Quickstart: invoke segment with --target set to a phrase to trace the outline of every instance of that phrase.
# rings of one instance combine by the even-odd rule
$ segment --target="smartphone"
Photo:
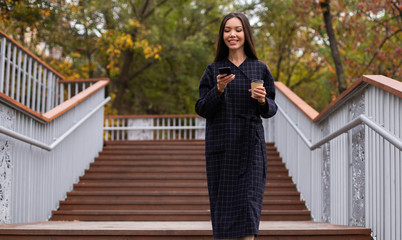
[[[227,74],[227,76],[231,74],[231,70],[230,67],[224,67],[217,69],[219,70],[219,74]]]

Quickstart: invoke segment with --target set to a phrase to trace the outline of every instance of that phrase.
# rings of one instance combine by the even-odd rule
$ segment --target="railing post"
[[[49,71],[47,75],[48,75],[47,80],[47,97],[46,112],[50,110],[52,107],[52,88],[51,90],[52,85],[52,81],[53,81],[51,72]]]
[[[11,92],[10,97],[13,98],[14,98],[15,94],[15,81],[16,77],[15,76],[16,72],[17,60],[17,50],[16,46],[14,46],[13,51],[13,55],[12,59],[13,61],[12,68],[11,85]],[[10,60],[11,62],[11,59]]]
[[[41,104],[40,106],[41,101],[41,97],[42,85],[41,81],[42,77],[42,67],[40,64],[39,67],[37,75],[37,84],[36,101],[36,106],[35,110],[38,112],[41,112]]]
[[[42,94],[41,109],[41,113],[44,113],[46,110],[46,101],[45,103],[46,99],[47,77],[47,69],[45,68],[44,67],[42,75],[43,79],[42,88]]]
[[[203,129],[198,129],[194,132],[196,132],[196,134],[195,138],[198,139],[204,139],[205,137],[205,128]],[[205,127],[206,125],[206,120],[202,118],[196,118],[195,123],[195,125],[198,127],[202,127],[200,126]]]
[[[28,64],[28,69],[29,69],[27,78],[28,82],[27,91],[27,103],[26,105],[30,108],[32,108],[31,103],[31,94],[32,90],[31,92],[32,82],[32,59],[30,56]]]
[[[21,68],[22,56],[22,52],[20,49],[18,52],[18,58],[16,64],[18,64],[17,82],[17,86],[15,90],[16,90],[16,96],[15,100],[18,100],[16,101],[21,102],[20,99],[20,91],[19,91],[21,88],[21,72],[22,66]]]
[[[4,72],[5,58],[6,42],[6,38],[2,38],[1,40],[0,53],[0,92],[2,92],[3,94],[4,88]]]
[[[10,91],[10,73],[11,57],[11,50],[12,45],[10,44],[8,44],[7,57],[7,67],[5,81],[6,86],[5,87],[5,92],[3,92],[7,95],[9,95]],[[6,41],[6,39],[3,40]]]
[[[60,94],[60,104],[64,102],[64,84],[59,84]]]
[[[27,69],[27,54],[24,54],[23,60],[22,77],[22,85],[21,98],[20,102],[24,105],[26,105],[26,87]]]
[[[37,88],[37,62],[34,62],[34,71],[32,79],[32,98],[31,107],[34,111],[35,110],[37,93],[36,94]]]

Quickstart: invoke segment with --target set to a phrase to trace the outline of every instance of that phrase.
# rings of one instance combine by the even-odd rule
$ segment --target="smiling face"
[[[226,45],[229,49],[229,51],[245,50],[244,49],[245,37],[242,22],[236,17],[235,17],[228,19],[225,25],[223,35],[223,39]]]

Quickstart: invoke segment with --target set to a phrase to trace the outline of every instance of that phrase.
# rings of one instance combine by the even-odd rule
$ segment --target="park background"
[[[112,100],[106,109],[106,114],[171,114],[194,113],[194,104],[198,97],[198,84],[205,68],[213,59],[220,21],[225,14],[234,11],[244,12],[250,19],[253,27],[258,57],[268,65],[276,81],[282,82],[319,112],[363,75],[383,75],[400,81],[402,77],[402,3],[398,0],[367,1],[349,0],[267,0],[245,1],[211,0],[64,0],[60,1],[50,0],[1,0],[0,5],[0,29],[37,55],[68,79],[111,78],[107,91]]]

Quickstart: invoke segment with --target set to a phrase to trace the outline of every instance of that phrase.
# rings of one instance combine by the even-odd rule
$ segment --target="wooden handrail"
[[[300,110],[312,121],[320,114],[313,108],[303,100],[290,89],[284,84],[280,82],[275,82],[275,87],[285,95],[296,107]]]
[[[402,97],[402,82],[392,79],[382,75],[363,75],[350,87],[339,96],[326,107],[313,121],[317,122],[321,121],[324,117],[337,108],[351,93],[355,91],[363,85],[368,84],[375,86],[396,96]]]
[[[65,78],[65,77],[51,67],[34,54],[20,44],[9,36],[0,30],[0,35],[2,35],[19,48],[25,52],[41,64],[45,67],[51,71],[61,79],[64,80]]]
[[[280,91],[299,109],[313,122],[318,122],[331,112],[335,110],[349,95],[360,87],[365,84],[369,84],[377,87],[394,95],[398,97],[402,97],[402,82],[392,79],[382,75],[363,75],[350,87],[345,91],[325,108],[320,114],[299,97],[290,89],[281,82],[275,82],[275,87]]]
[[[3,93],[0,92],[0,101],[7,105],[11,106],[13,108],[18,109],[23,112],[30,115],[34,118],[38,120],[44,122],[42,121],[46,122],[46,120],[44,120],[42,114],[39,113],[30,108],[16,100]]]
[[[84,90],[76,95],[70,99],[57,106],[51,110],[43,114],[43,118],[48,122],[49,122],[58,117],[78,104],[96,92],[104,87],[110,82],[107,78],[106,80],[102,80],[97,82],[93,85]]]
[[[78,79],[66,80],[62,80],[58,82],[61,83],[81,83],[86,82],[84,83],[91,82],[95,82],[103,80],[110,80],[107,78],[92,78],[88,79]]]
[[[399,97],[400,99],[402,96],[402,82],[387,77],[382,75],[364,75],[358,80],[366,82],[392,94]]]
[[[32,116],[40,121],[46,122],[50,122],[61,115],[69,110],[96,92],[104,87],[109,83],[110,79],[105,79],[97,82],[76,95],[70,99],[62,103],[44,114],[41,114],[31,109],[19,102],[0,92],[0,101],[1,101],[28,114]]]

